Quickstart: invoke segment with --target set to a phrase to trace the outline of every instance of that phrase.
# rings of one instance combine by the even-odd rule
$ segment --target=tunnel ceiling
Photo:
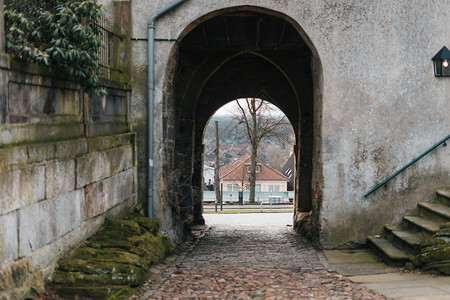
[[[302,49],[306,44],[289,22],[273,16],[250,12],[237,12],[219,16],[204,22],[198,26],[183,40],[182,45],[184,49],[188,49],[192,51],[242,51],[287,50]]]
[[[297,126],[296,121],[305,114],[312,115],[311,52],[298,32],[288,20],[254,11],[239,11],[220,15],[200,23],[181,40],[179,48],[177,70],[175,76],[175,100],[178,119],[195,119],[196,127],[201,128],[206,124],[210,116],[219,108],[228,102],[240,97],[260,97],[277,105],[290,119],[295,130]]]

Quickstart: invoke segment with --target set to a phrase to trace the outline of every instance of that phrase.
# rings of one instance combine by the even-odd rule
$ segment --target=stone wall
[[[330,248],[351,240],[363,243],[367,234],[380,232],[383,224],[399,220],[402,214],[411,209],[422,199],[431,199],[436,188],[450,185],[450,159],[447,148],[439,148],[381,190],[366,198],[364,193],[448,134],[450,103],[447,90],[449,78],[434,78],[431,59],[442,46],[450,43],[449,1],[424,2],[419,0],[383,1],[331,1],[323,0],[309,1],[233,0],[227,1],[189,0],[156,21],[156,37],[166,39],[182,39],[194,26],[207,19],[209,14],[225,9],[232,12],[248,7],[255,7],[261,11],[291,20],[313,53],[314,119],[313,172],[312,194],[314,237],[325,247]],[[171,82],[177,67],[178,43],[158,40],[155,51],[156,74],[155,107],[155,199],[154,210],[157,217],[173,238],[182,233],[176,210],[165,202],[168,184],[172,178],[191,171],[192,165],[182,170],[166,164],[171,160],[166,149],[173,146],[177,134],[173,91],[178,82]],[[136,39],[133,43],[133,58],[132,77],[135,87],[131,98],[133,125],[139,132],[145,133],[146,113],[146,41]],[[132,9],[134,38],[145,38],[149,16],[172,1],[161,1],[147,2],[134,1]],[[139,155],[140,174],[145,175],[145,155]],[[138,153],[145,153],[145,138],[139,141]],[[195,136],[192,128],[185,136]],[[142,198],[145,194],[145,186],[141,184]],[[194,149],[193,145],[186,145],[185,149]]]
[[[77,83],[66,79],[55,71],[17,62],[1,54],[0,77],[0,225],[0,299],[23,299],[43,290],[43,283],[50,278],[57,259],[72,249],[95,232],[106,216],[115,216],[130,211],[137,201],[136,193],[137,187],[135,134],[129,131],[129,90],[117,83],[105,82],[108,96],[90,98],[82,91]]]

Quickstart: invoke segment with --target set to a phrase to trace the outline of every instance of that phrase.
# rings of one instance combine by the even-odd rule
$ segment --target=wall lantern
[[[450,61],[450,53],[449,49],[445,46],[432,58],[434,66],[434,72],[436,77],[450,77],[450,69],[449,65]]]

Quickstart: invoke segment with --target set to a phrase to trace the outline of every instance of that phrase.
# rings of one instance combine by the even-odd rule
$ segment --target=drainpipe
[[[155,88],[154,77],[154,41],[155,23],[156,19],[163,15],[174,8],[187,0],[177,0],[153,14],[148,21],[148,93],[147,97],[148,103],[148,110],[147,114],[148,132],[148,178],[147,193],[148,217],[153,218],[153,164],[154,153],[153,149],[154,145],[154,121],[153,117],[154,103],[154,92]]]

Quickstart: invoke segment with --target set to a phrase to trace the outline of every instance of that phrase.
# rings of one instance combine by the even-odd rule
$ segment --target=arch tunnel
[[[296,164],[294,217],[303,213],[318,213],[319,205],[317,196],[321,191],[313,178],[317,176],[320,165],[313,152],[314,146],[319,139],[320,101],[320,63],[311,44],[299,25],[285,15],[255,7],[234,7],[210,13],[186,28],[174,49],[169,63],[166,102],[163,121],[163,134],[169,143],[165,146],[163,170],[164,183],[163,202],[172,204],[172,208],[186,225],[203,224],[202,209],[203,133],[212,115],[223,105],[237,98],[261,98],[274,104],[287,116],[294,130],[296,143],[294,149]]]

